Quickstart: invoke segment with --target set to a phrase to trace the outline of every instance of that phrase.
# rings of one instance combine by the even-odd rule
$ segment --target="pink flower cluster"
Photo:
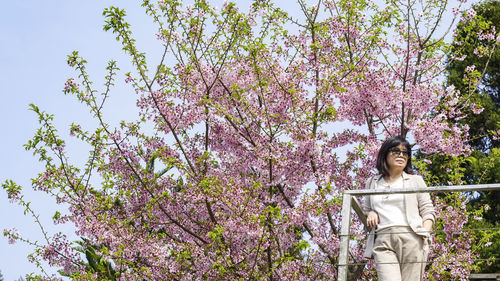
[[[14,227],[9,229],[4,229],[3,235],[7,237],[9,245],[10,244],[14,244],[19,237],[20,234],[17,228]]]
[[[466,12],[465,17],[469,20],[470,20],[474,19],[477,14],[475,10],[472,8],[470,9]]]

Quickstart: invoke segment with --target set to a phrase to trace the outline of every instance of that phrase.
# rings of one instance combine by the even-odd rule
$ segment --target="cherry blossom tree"
[[[70,242],[63,234],[50,235],[44,231],[45,241],[34,242],[14,231],[3,231],[11,239],[32,243],[37,251],[30,257],[35,263],[44,260],[61,270],[61,275],[80,280],[335,280],[338,259],[341,195],[344,190],[360,188],[373,171],[373,159],[382,139],[397,134],[410,138],[424,153],[437,153],[455,156],[467,153],[467,127],[446,120],[464,116],[461,107],[477,107],[450,87],[443,88],[442,73],[449,46],[443,39],[451,27],[442,26],[443,16],[457,15],[463,2],[436,1],[390,1],[380,5],[366,0],[296,2],[303,14],[291,15],[268,0],[254,1],[246,12],[232,2],[217,8],[202,0],[187,4],[175,0],[143,1],[142,6],[158,27],[155,34],[164,51],[157,64],[146,63],[147,55],[138,49],[123,10],[112,6],[104,11],[105,29],[115,34],[135,67],[124,78],[136,96],[140,119],[113,127],[103,116],[105,102],[113,89],[118,68],[116,61],[110,61],[104,89],[95,89],[86,70],[86,61],[76,52],[68,56],[68,63],[79,75],[65,82],[64,93],[73,95],[88,109],[100,126],[90,130],[82,124],[72,124],[69,134],[90,146],[88,162],[80,168],[70,162],[64,141],[52,124],[53,117],[32,104],[32,110],[38,114],[41,128],[25,147],[33,151],[45,165],[45,171],[33,179],[33,187],[54,197],[64,210],[53,215],[55,223],[72,223],[83,240]],[[445,275],[457,280],[470,272],[475,255],[463,242],[475,238],[467,233],[439,240],[434,249],[451,249],[448,256],[457,257],[454,262],[431,261],[428,274],[435,279]],[[354,264],[350,279],[368,280],[374,276],[373,265],[364,266],[362,256],[364,233],[359,221],[353,221],[353,239],[357,241],[349,255]],[[466,212],[459,204],[442,210],[442,230],[463,226],[460,217]],[[12,200],[22,205],[37,218],[14,182],[8,181],[3,185]]]

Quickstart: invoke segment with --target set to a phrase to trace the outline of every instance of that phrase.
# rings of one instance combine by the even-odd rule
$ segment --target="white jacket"
[[[425,220],[429,219],[433,221],[435,220],[435,212],[429,193],[410,193],[408,194],[404,194],[406,216],[410,227],[416,234],[424,236],[429,235],[422,225]],[[404,187],[427,187],[422,177],[418,175],[411,175],[403,172]],[[373,253],[373,248],[375,236],[375,229],[372,229],[368,235],[364,257],[367,258],[371,258]],[[371,201],[371,195],[367,195],[362,204],[363,211],[366,215],[373,210],[373,205]],[[376,185],[378,181],[382,176],[378,175],[367,180],[365,187],[365,189],[376,189]]]

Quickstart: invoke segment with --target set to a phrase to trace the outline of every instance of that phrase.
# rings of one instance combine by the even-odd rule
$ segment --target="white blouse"
[[[373,195],[372,197],[373,209],[378,213],[380,221],[377,227],[377,230],[393,226],[409,226],[405,211],[405,205],[404,194],[384,194],[382,195]],[[402,177],[397,180],[389,186],[386,182],[382,176],[378,182],[377,181],[376,189],[393,188],[404,188],[404,183]]]

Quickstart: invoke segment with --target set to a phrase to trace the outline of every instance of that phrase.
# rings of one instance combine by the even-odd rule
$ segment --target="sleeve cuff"
[[[426,215],[422,217],[422,222],[427,221],[425,220],[430,220],[434,223],[435,222],[435,218],[434,215],[430,214]]]

